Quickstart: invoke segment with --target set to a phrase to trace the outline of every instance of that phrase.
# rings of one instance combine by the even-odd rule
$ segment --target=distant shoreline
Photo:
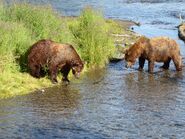
[[[113,20],[122,26],[122,27],[127,28],[128,28],[132,26],[140,26],[140,23],[135,21],[124,19],[120,19],[106,18],[108,20]],[[79,16],[61,16],[62,18],[73,19],[77,18]]]

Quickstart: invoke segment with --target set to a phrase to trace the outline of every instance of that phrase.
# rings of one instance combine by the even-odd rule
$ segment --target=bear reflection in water
[[[35,77],[38,78],[40,78],[43,70],[43,68],[47,67],[49,69],[49,73],[51,78],[52,83],[57,83],[57,74],[59,70],[63,75],[63,81],[65,81],[69,82],[68,78],[68,74],[71,69],[72,69],[72,72],[75,77],[79,78],[80,72],[83,70],[84,64],[74,48],[73,47],[72,45],[68,44],[63,44],[57,43],[51,40],[41,40],[33,44],[28,53],[28,66],[30,70],[30,74]]]
[[[164,63],[162,67],[160,68],[165,69],[169,69],[170,62],[172,59],[174,63],[177,71],[181,71],[182,69],[182,58],[180,53],[180,49],[178,45],[175,40],[173,40],[167,37],[158,37],[150,39],[145,37],[142,37],[138,40],[137,40],[135,44],[134,44],[129,48],[125,51],[125,59],[127,62],[126,68],[127,66],[127,68],[132,66],[135,62],[138,57],[139,59],[139,70],[142,70],[144,66],[145,60],[148,60],[149,64],[148,65],[148,70],[149,72],[153,72],[154,66],[154,62],[162,62]]]

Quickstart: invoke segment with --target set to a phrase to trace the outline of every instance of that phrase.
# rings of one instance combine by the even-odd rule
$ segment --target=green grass
[[[83,10],[81,15],[77,20],[77,21],[70,25],[70,28],[74,36],[74,39],[75,43],[78,47],[79,52],[80,52],[83,59],[87,62],[90,67],[95,66],[101,66],[99,67],[105,66],[105,65],[108,61],[109,57],[110,57],[114,54],[115,50],[115,48],[114,43],[112,38],[109,34],[110,28],[109,24],[107,24],[101,13],[96,11],[91,8],[88,7]]]
[[[50,80],[46,77],[38,80],[32,77],[27,73],[22,71],[27,71],[26,60],[26,53],[29,47],[35,42],[40,39],[47,38],[63,43],[72,43],[73,36],[69,29],[65,20],[61,18],[58,14],[49,7],[43,6],[36,6],[25,4],[15,4],[10,6],[6,6],[0,3],[0,54],[1,58],[0,65],[0,74],[1,72],[0,81],[0,98],[4,98],[12,96],[25,94],[36,89],[44,87],[51,86]]]
[[[72,39],[72,35],[69,30],[67,26],[66,22],[63,18],[61,21],[61,18],[51,7],[47,6],[35,6],[28,4],[15,4],[10,7],[6,8],[5,12],[5,16],[3,16],[2,20],[16,22],[23,23],[26,28],[30,29],[32,36],[33,39],[38,40],[44,38],[50,38],[56,41],[62,42],[66,42],[71,43]]]
[[[62,43],[70,43],[74,45],[82,59],[87,62],[87,67],[93,67],[97,66],[102,67],[107,63],[109,58],[114,54],[115,50],[113,39],[110,34],[115,30],[120,31],[120,29],[113,21],[109,22],[105,21],[102,14],[90,8],[85,8],[82,12],[80,17],[74,18],[69,19],[69,18],[62,17],[55,12],[50,6],[35,6],[28,4],[15,4],[8,6],[1,4],[0,5],[0,55],[1,59],[0,64],[0,98],[5,98],[18,95],[26,94],[37,89],[45,87],[52,86],[51,82],[47,77],[40,79],[36,79],[31,76],[27,72],[27,57],[26,53],[30,46],[37,41],[41,39],[46,38]]]

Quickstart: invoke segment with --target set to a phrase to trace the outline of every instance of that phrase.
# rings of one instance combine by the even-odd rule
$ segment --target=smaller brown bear
[[[57,83],[57,74],[59,70],[63,75],[63,81],[65,81],[69,82],[68,78],[68,74],[71,68],[74,75],[74,76],[78,78],[80,74],[81,71],[83,70],[84,64],[75,50],[72,45],[68,44],[63,44],[57,43],[51,40],[46,40],[41,40],[32,45],[32,46],[28,52],[28,66],[30,70],[30,74],[35,77],[38,78],[42,77],[41,76],[41,72],[44,67],[48,67],[52,83]]]
[[[150,39],[145,37],[141,37],[140,39],[136,41],[136,43],[126,50],[125,51],[125,59],[127,62],[126,68],[127,66],[127,68],[132,66],[135,62],[138,57],[139,59],[139,70],[142,70],[144,66],[145,60],[148,60],[149,64],[148,65],[148,70],[149,72],[153,72],[154,66],[154,62],[164,62],[164,64],[161,68],[165,69],[169,69],[169,65],[171,60],[173,60],[174,63],[177,71],[181,71],[182,69],[182,59],[180,53],[180,49],[178,45],[175,40],[173,40],[167,37],[157,37]]]

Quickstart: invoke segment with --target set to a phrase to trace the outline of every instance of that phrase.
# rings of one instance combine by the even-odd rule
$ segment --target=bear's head
[[[72,65],[72,72],[75,77],[78,78],[80,77],[80,73],[81,73],[84,67],[84,62],[80,61],[74,61]]]
[[[128,68],[133,67],[131,66],[135,63],[136,59],[140,57],[143,52],[145,47],[149,44],[149,39],[145,37],[140,37],[142,38],[138,38],[140,39],[136,41],[132,46],[125,50],[124,55],[125,53],[125,59],[127,63],[126,66]]]

